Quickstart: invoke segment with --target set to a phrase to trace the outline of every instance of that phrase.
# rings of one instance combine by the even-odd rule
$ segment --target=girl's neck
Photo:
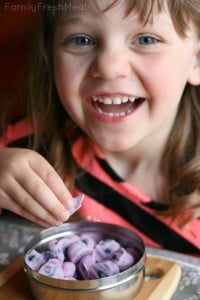
[[[105,152],[105,155],[108,162],[118,175],[136,188],[142,192],[146,194],[153,199],[157,201],[166,203],[167,194],[166,189],[166,180],[163,169],[161,164],[163,156],[164,148],[166,142],[159,140],[158,141],[155,137],[154,141],[149,142],[147,141],[138,145],[133,148],[123,152]]]

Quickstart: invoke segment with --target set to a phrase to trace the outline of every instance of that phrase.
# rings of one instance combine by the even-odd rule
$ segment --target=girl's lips
[[[129,96],[121,97],[95,97],[97,96],[93,97],[92,104],[95,109],[99,114],[103,116],[103,115],[111,118],[121,118],[129,115],[133,113],[145,100],[145,98],[137,98],[133,96],[127,97]]]

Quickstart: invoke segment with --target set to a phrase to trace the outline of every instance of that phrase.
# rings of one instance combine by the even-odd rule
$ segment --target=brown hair
[[[73,142],[78,134],[84,134],[72,121],[64,110],[59,99],[53,80],[52,47],[54,32],[59,9],[55,10],[53,14],[44,8],[49,5],[59,8],[59,4],[73,2],[75,1],[57,1],[43,1],[43,5],[37,38],[33,52],[27,82],[30,94],[30,101],[29,112],[32,118],[37,133],[34,140],[32,147],[37,150],[42,146],[45,149],[46,157],[59,173],[62,174],[67,171],[71,178],[74,179],[76,174],[75,167],[71,152]],[[181,212],[186,211],[185,218],[180,218],[183,224],[189,220],[200,216],[200,123],[200,86],[192,86],[187,83],[180,104],[177,116],[168,141],[163,158],[162,164],[168,188],[169,202],[169,209],[167,213],[172,216],[177,217]],[[200,0],[127,0],[127,14],[133,9],[138,11],[141,19],[144,23],[148,21],[151,16],[152,10],[155,4],[159,10],[168,8],[175,28],[178,34],[183,37],[186,35],[188,20],[190,20],[194,23],[200,38]],[[40,133],[41,128],[45,128],[47,139],[47,147],[44,143]],[[66,131],[71,132],[71,138],[66,140]],[[94,5],[95,1],[83,1],[85,3]],[[119,0],[114,0],[112,4],[116,4]]]

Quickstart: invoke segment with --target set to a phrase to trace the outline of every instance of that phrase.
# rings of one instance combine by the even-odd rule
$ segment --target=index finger
[[[31,168],[45,183],[56,197],[63,205],[66,208],[70,209],[73,205],[73,201],[71,193],[69,191],[66,186],[64,182],[59,175],[51,165],[42,157],[40,158],[42,158],[40,162],[38,168],[38,161],[34,160],[29,161],[29,164]]]

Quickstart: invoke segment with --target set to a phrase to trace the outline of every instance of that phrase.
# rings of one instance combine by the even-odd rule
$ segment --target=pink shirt
[[[163,205],[153,200],[146,195],[136,189],[117,175],[107,162],[103,154],[99,148],[91,142],[86,148],[83,138],[79,137],[73,147],[72,152],[78,167],[83,171],[82,175],[76,179],[76,192],[84,193],[85,197],[81,208],[79,212],[85,219],[90,220],[99,221],[117,224],[133,230],[143,239],[146,245],[159,248],[163,248],[174,251],[197,255],[200,254],[200,220],[193,220],[181,230],[174,221],[169,217],[165,217],[158,214],[159,210],[166,209]],[[25,119],[13,125],[9,126],[5,135],[0,138],[0,147],[4,147],[10,145],[14,141],[24,138],[33,133],[33,129],[30,122]]]

